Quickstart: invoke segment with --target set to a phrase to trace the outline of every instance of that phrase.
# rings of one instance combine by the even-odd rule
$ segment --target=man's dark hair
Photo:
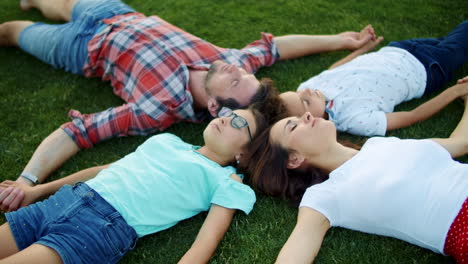
[[[238,109],[245,109],[252,105],[256,105],[256,108],[264,112],[271,113],[275,113],[272,115],[278,115],[286,112],[284,105],[279,97],[279,91],[275,88],[272,80],[268,78],[262,78],[258,89],[251,99],[248,105],[242,106],[238,101],[232,98],[223,99],[219,97],[215,98],[220,106],[219,110],[223,107],[227,107],[233,110]],[[271,109],[264,109],[267,108],[273,108]],[[273,116],[270,116],[269,119]],[[271,110],[276,109],[273,111]]]

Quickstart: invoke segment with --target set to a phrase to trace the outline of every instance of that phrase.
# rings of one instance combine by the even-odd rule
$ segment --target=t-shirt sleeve
[[[244,62],[244,69],[253,73],[257,71],[261,67],[266,66],[270,66],[275,63],[275,61],[279,59],[279,55],[276,44],[273,39],[275,37],[271,34],[267,33],[262,33],[261,39],[255,41],[249,44],[240,50],[246,58]]]
[[[256,198],[254,191],[250,187],[246,185],[236,181],[230,178],[227,178],[221,182],[216,189],[211,201],[211,203],[224,207],[232,209],[237,209],[241,210],[247,214],[249,214],[253,208]]]
[[[338,130],[347,132],[351,134],[363,136],[384,136],[386,132],[387,124],[385,113],[382,111],[370,111],[356,114],[340,122],[336,122],[340,125],[337,125]]]
[[[319,212],[325,216],[329,221],[332,227],[338,220],[338,208],[337,203],[334,197],[334,193],[332,187],[331,189],[327,188],[326,184],[322,183],[322,184],[312,186],[308,188],[304,194],[299,206],[300,207],[307,207],[315,210]]]

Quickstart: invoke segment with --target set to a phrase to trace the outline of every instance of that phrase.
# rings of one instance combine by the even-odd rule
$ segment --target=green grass
[[[459,23],[467,18],[466,0],[405,0],[399,1],[383,0],[379,1],[363,0],[332,1],[328,0],[238,0],[158,1],[126,0],[129,5],[146,14],[157,14],[172,23],[219,46],[240,48],[259,37],[259,32],[270,32],[276,35],[297,33],[314,34],[331,34],[348,30],[358,30],[367,24],[372,23],[378,34],[384,35],[385,42],[409,38],[443,36]],[[57,70],[14,48],[0,48],[0,180],[13,179],[20,173],[41,140],[63,123],[68,121],[67,113],[70,108],[77,109],[84,113],[91,113],[121,104],[121,100],[113,94],[110,85],[95,79],[87,79]],[[229,230],[212,259],[210,263],[272,263],[294,226],[297,210],[288,206],[285,202],[259,195],[254,211],[248,216],[237,214]],[[332,228],[326,237],[316,263],[452,263],[451,259],[397,240],[336,228]],[[123,259],[122,263],[175,263],[191,245],[206,215],[201,214],[170,229],[141,239],[136,248]],[[273,78],[281,91],[294,90],[300,82],[323,70],[348,53],[338,52],[311,56],[291,61],[282,62],[259,71],[258,77],[268,76]],[[114,161],[132,151],[144,141],[144,136],[110,140],[92,149],[80,152],[52,175],[50,179],[62,177],[81,169]],[[462,111],[462,105],[458,100],[430,120],[405,129],[394,131],[388,135],[406,138],[447,137],[457,123]],[[24,20],[45,21],[36,10],[22,12],[18,7],[18,1],[4,0],[0,2],[0,22],[11,20]],[[206,124],[178,124],[167,130],[194,144],[202,144],[201,132]],[[401,105],[397,109],[409,109],[429,99],[425,98]],[[457,78],[468,74],[467,65],[456,73]],[[4,217],[0,214],[0,223],[5,222]]]

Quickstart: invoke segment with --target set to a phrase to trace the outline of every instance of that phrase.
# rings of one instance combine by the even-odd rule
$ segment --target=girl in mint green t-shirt
[[[180,260],[184,263],[195,263],[208,261],[228,228],[236,210],[241,210],[247,214],[251,211],[255,200],[255,195],[251,188],[242,183],[242,176],[236,174],[235,168],[229,166],[241,158],[244,148],[260,130],[266,127],[267,123],[264,117],[256,110],[223,111],[223,117],[212,120],[203,132],[205,146],[198,147],[184,142],[173,134],[161,134],[151,137],[132,153],[110,165],[90,168],[56,181],[31,187],[24,186],[14,182],[7,182],[0,187],[8,190],[8,186],[16,186],[23,190],[25,197],[22,206],[27,205],[42,196],[58,192],[46,200],[6,214],[7,222],[0,227],[0,259],[8,257],[12,260],[33,261],[43,263],[113,263],[118,261],[128,250],[132,249],[136,241],[140,237],[166,229],[203,211],[210,211],[192,246]],[[79,181],[87,181],[73,186],[68,185]]]

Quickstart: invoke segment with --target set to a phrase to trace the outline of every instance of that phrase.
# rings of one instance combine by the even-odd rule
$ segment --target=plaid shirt
[[[147,17],[137,12],[113,17],[104,21],[108,26],[96,35],[88,44],[89,59],[83,69],[86,77],[100,77],[105,81],[110,80],[114,93],[127,102],[123,105],[110,108],[102,112],[84,115],[74,109],[68,113],[72,120],[61,127],[82,148],[88,148],[101,141],[109,138],[130,135],[146,135],[166,128],[179,121],[200,122],[208,116],[207,111],[195,112],[189,86],[189,70],[207,70],[213,61],[220,60],[239,66],[252,73],[261,67],[271,65],[278,59],[279,55],[271,34],[262,33],[262,38],[239,50],[222,48],[215,46],[172,25],[156,16]]]

